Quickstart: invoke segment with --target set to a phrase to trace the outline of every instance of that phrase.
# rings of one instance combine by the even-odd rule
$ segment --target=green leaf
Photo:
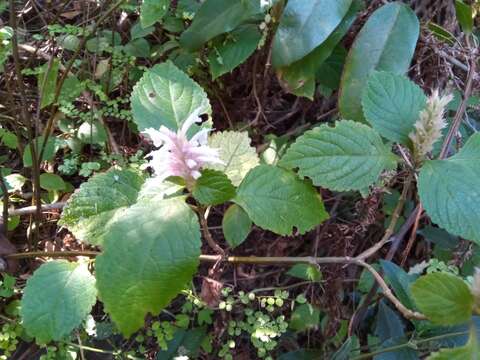
[[[205,43],[216,36],[233,30],[238,26],[255,15],[260,12],[260,4],[258,0],[205,0],[195,15],[191,25],[180,37],[180,44],[188,50],[193,51],[197,50]]]
[[[274,37],[272,49],[272,63],[275,68],[289,65],[299,60],[310,53],[321,44],[330,36],[340,23],[346,14],[350,7],[352,0],[313,0],[309,1],[299,0],[289,0],[280,19],[280,23]]]
[[[391,286],[399,300],[408,308],[413,309],[414,305],[413,303],[410,289],[411,285],[415,280],[415,276],[407,274],[403,269],[390,261],[380,260],[380,263],[384,272],[387,284]]]
[[[200,178],[196,180],[192,193],[195,199],[203,205],[219,205],[231,199],[235,196],[235,188],[227,176],[220,171],[208,169],[203,170]]]
[[[251,230],[252,222],[249,217],[247,213],[239,206],[233,203],[227,210],[224,214],[222,222],[222,227],[224,236],[226,240],[230,247],[234,248],[238,246],[244,242]]]
[[[452,348],[440,349],[440,351],[431,354],[426,360],[480,360],[480,349],[476,332],[473,325],[471,328],[469,339],[466,345],[458,347]]]
[[[57,150],[56,148],[55,139],[51,137],[49,137],[46,143],[45,149],[42,157],[42,161],[49,161],[53,159]],[[25,167],[32,167],[32,158],[30,149],[30,145],[26,145],[23,156],[23,163]],[[37,156],[39,156],[39,153],[43,145],[44,140],[44,136],[38,136],[34,141],[37,151]]]
[[[16,135],[14,133],[2,128],[0,128],[0,144],[4,143],[3,144],[10,149],[14,150],[17,148],[18,144],[18,139]]]
[[[155,31],[155,27],[153,26],[146,27],[142,27],[141,23],[137,22],[132,26],[130,30],[131,40],[133,40],[145,37],[151,34]]]
[[[441,325],[454,325],[464,323],[471,319],[474,300],[469,288],[461,278],[447,273],[437,272],[420,277],[411,287],[411,291],[416,304],[421,312],[426,315],[431,322]]]
[[[382,141],[379,135],[368,126],[347,120],[343,120],[336,123],[336,127],[331,127],[326,124],[308,131],[300,137],[296,141],[288,150],[280,162],[281,167],[298,168],[301,177],[310,177],[316,186],[322,186],[336,191],[355,190],[361,190],[373,184],[384,169],[393,170],[396,166],[396,157]]]
[[[72,102],[76,100],[81,94],[85,89],[85,83],[79,81],[77,77],[73,75],[67,77],[63,84],[61,92],[59,98],[59,102],[63,101],[66,102]]]
[[[125,54],[136,57],[141,58],[148,58],[150,55],[150,45],[149,43],[146,39],[142,38],[138,38],[140,39],[135,39],[126,44],[123,49],[124,49]]]
[[[42,109],[51,104],[52,104],[55,99],[55,94],[60,63],[58,59],[54,59],[51,64],[47,63],[41,67],[41,72],[38,76],[38,85],[39,93],[41,97],[41,101],[40,108]]]
[[[480,192],[476,190],[480,188],[480,134],[476,133],[470,137],[459,153],[446,160],[436,160],[426,161],[420,171],[418,186],[420,199],[427,213],[434,223],[453,234],[480,244],[480,223],[477,216],[480,211]]]
[[[361,6],[359,1],[353,1],[348,11],[343,19],[336,29],[329,35],[327,39],[318,46],[306,56],[285,67],[278,68],[277,75],[280,80],[284,81],[286,86],[289,91],[298,96],[303,96],[312,100],[315,92],[315,80],[320,67],[333,52],[336,46],[347,32],[355,19],[357,13]]]
[[[167,343],[167,350],[162,350],[157,353],[156,358],[158,360],[175,360],[179,358],[179,352],[190,359],[196,359],[203,340],[207,337],[206,328],[204,327],[200,327],[187,330],[181,329],[177,330],[173,336],[173,339]]]
[[[95,279],[88,270],[87,265],[60,260],[56,260],[41,265],[28,280],[22,297],[20,314],[25,328],[30,335],[35,337],[38,343],[47,343],[53,340],[58,341],[69,335],[73,330],[79,326],[91,310],[96,301]]]
[[[110,226],[109,231],[105,236],[104,252],[96,260],[97,285],[100,298],[104,302],[105,308],[124,335],[128,336],[143,326],[145,314],[150,313],[157,315],[177,295],[192,278],[197,268],[201,245],[199,224],[196,215],[180,197],[156,202],[137,203],[128,209]]]
[[[297,264],[290,268],[291,269],[287,272],[287,276],[288,275],[301,279],[314,282],[319,282],[322,278],[322,274],[317,267],[314,266],[309,264]]]
[[[455,0],[455,4],[456,16],[459,23],[464,33],[471,34],[473,30],[474,24],[474,18],[471,5],[466,4],[461,0]]]
[[[64,190],[66,186],[66,185],[62,178],[58,175],[50,173],[44,173],[40,175],[40,186],[44,189],[50,191],[55,191]]]
[[[154,24],[159,21],[164,17],[168,10],[170,4],[170,0],[144,0],[140,10],[140,19],[142,27],[146,28]]]
[[[405,145],[410,145],[411,141],[408,136],[414,129],[414,124],[419,118],[420,111],[424,109],[426,105],[426,97],[422,89],[404,76],[385,72],[374,72],[368,80],[366,89],[362,99],[363,112],[366,119],[383,137],[392,141],[401,143]]]
[[[214,44],[212,49],[208,57],[212,78],[215,79],[222,75],[231,71],[246,60],[255,50],[261,38],[261,34],[256,25],[250,25],[252,24],[240,27],[231,33],[227,35],[227,38]]]
[[[220,158],[224,164],[220,164],[208,165],[209,168],[219,170],[225,173],[236,187],[238,186],[249,170],[250,170],[259,164],[258,156],[254,148],[250,146],[250,139],[247,132],[223,131],[225,132],[215,132],[208,140],[210,147],[218,149]]]
[[[404,336],[404,326],[400,318],[395,311],[392,310],[384,301],[380,301],[378,308],[376,319],[375,331],[375,335],[383,342],[391,338],[396,338]]]
[[[301,332],[312,328],[316,328],[319,324],[320,318],[320,310],[308,303],[297,306],[291,316],[289,327],[295,331]]]
[[[239,186],[234,201],[243,208],[255,224],[264,229],[272,231],[280,235],[292,235],[294,226],[302,234],[318,225],[328,218],[328,214],[325,210],[320,196],[308,182],[300,180],[293,172],[277,167],[269,165],[259,165],[250,171]]]
[[[428,28],[432,33],[434,36],[443,41],[445,41],[451,45],[455,44],[455,37],[453,34],[443,27],[439,25],[432,22],[428,22]]]
[[[86,144],[102,144],[106,142],[107,138],[107,134],[105,129],[103,125],[98,121],[89,121],[87,120],[81,124],[78,130],[77,136],[79,140]]]
[[[341,76],[347,54],[346,50],[341,43],[333,49],[332,53],[320,66],[317,71],[316,76],[316,81],[320,84],[334,90],[338,89],[340,84]]]
[[[372,14],[357,36],[348,54],[344,69],[340,88],[339,105],[340,112],[343,118],[360,121],[364,121],[361,105],[362,96],[369,75],[375,70],[382,70],[398,74],[402,74],[406,72],[410,64],[419,34],[419,21],[410,7],[399,2],[392,2],[381,7]]]
[[[79,189],[71,196],[63,210],[59,225],[64,226],[74,234],[77,239],[96,245],[101,245],[103,241],[103,235],[108,232],[108,224],[121,212],[127,207],[135,203],[139,192],[143,182],[143,178],[136,172],[129,170],[121,170],[113,169],[107,172],[95,175],[81,185]]]
[[[150,128],[158,129],[163,125],[174,131],[178,130],[191,113],[198,108],[201,108],[201,113],[211,113],[211,109],[209,101],[205,92],[200,86],[174,65],[170,60],[166,62],[156,65],[145,73],[135,86],[132,93],[131,100],[134,122],[137,124],[140,131]]]
[[[20,174],[16,173],[14,174],[10,174],[5,176],[4,178],[5,184],[6,186],[8,191],[21,191],[21,190],[27,179],[23,176]]]

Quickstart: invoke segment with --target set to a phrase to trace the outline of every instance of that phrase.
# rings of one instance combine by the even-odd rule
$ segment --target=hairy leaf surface
[[[309,183],[301,180],[292,171],[269,165],[260,165],[250,171],[239,186],[234,201],[243,208],[255,224],[264,229],[269,230],[281,235],[292,235],[294,226],[301,235],[328,218],[328,214],[325,210],[321,197]]]
[[[385,72],[375,72],[370,77],[367,83],[367,87],[363,95],[362,104],[365,117],[368,122],[384,137],[392,141],[401,143],[408,146],[411,142],[409,135],[414,129],[414,124],[419,118],[420,111],[424,109],[426,105],[426,97],[422,89],[417,85],[404,76]]]
[[[361,190],[373,184],[384,169],[393,170],[396,165],[396,157],[382,141],[379,135],[368,126],[347,120],[336,122],[336,127],[323,125],[307,132],[296,140],[280,161],[280,165],[291,168],[298,168],[300,176],[311,178],[314,184],[338,191],[351,190]]]
[[[202,113],[211,113],[211,109],[209,101],[205,92],[200,86],[174,65],[170,60],[166,62],[156,65],[147,71],[137,83],[134,88],[131,97],[131,103],[134,120],[140,131],[150,128],[158,129],[163,125],[174,131],[180,128],[183,123],[194,110],[200,108]]]
[[[53,340],[57,341],[67,336],[80,325],[96,302],[95,278],[89,272],[86,264],[74,263],[62,260],[56,260],[44,264],[38,268],[27,282],[21,303],[21,315],[24,326],[29,334],[33,336],[41,343],[47,343]]]
[[[480,211],[480,134],[477,133],[471,136],[459,153],[445,160],[438,160],[426,161],[421,169],[418,181],[419,195],[425,209],[432,221],[449,232],[480,244],[480,223],[477,218]]]
[[[419,22],[414,12],[406,5],[399,2],[392,2],[381,7],[372,14],[357,36],[348,54],[344,69],[340,88],[339,105],[340,112],[343,118],[353,120],[364,121],[361,105],[361,100],[369,75],[375,70],[382,70],[402,74],[406,72],[411,61],[419,34]]]
[[[96,259],[96,272],[99,295],[104,304],[105,308],[124,335],[128,336],[143,326],[146,313],[158,314],[186,285],[191,279],[197,268],[201,245],[199,224],[195,214],[181,197],[156,201],[139,202],[126,210],[110,227],[105,237],[104,252]]]

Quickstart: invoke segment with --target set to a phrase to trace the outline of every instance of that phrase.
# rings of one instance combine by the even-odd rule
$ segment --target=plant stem
[[[234,264],[238,264],[277,265],[293,265],[302,263],[315,265],[328,264],[343,264],[360,266],[366,269],[371,273],[378,284],[383,291],[385,297],[391,301],[397,309],[405,318],[409,319],[426,320],[425,315],[411,310],[405,307],[394,295],[380,274],[370,265],[361,259],[349,257],[280,257],[234,256],[214,255],[200,255],[199,260],[205,262],[212,262],[217,263],[223,261]],[[66,251],[64,252],[40,252],[20,253],[7,255],[6,258],[15,259],[31,257],[58,257],[81,256],[95,257],[101,253],[93,251]]]

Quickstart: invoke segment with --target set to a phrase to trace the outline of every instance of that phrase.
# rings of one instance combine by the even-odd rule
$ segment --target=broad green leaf
[[[319,69],[332,53],[336,46],[347,32],[355,19],[360,6],[359,1],[353,1],[346,15],[338,26],[323,42],[304,57],[287,66],[278,68],[277,75],[281,81],[283,81],[288,91],[298,96],[303,96],[312,100],[315,92],[315,82]]]
[[[0,144],[4,145],[10,149],[14,150],[17,148],[18,144],[18,139],[16,135],[14,133],[2,128],[0,128]]]
[[[459,23],[464,33],[471,34],[474,26],[474,18],[473,14],[472,7],[461,0],[455,0],[455,4],[456,16]]]
[[[347,54],[346,50],[341,43],[333,49],[332,53],[321,65],[317,71],[316,76],[316,80],[319,84],[327,87],[333,90],[335,90],[339,88],[342,72]]]
[[[123,48],[125,54],[136,57],[141,58],[148,58],[150,55],[150,45],[149,43],[146,39],[142,38],[138,38],[140,39],[135,39],[126,44]]]
[[[224,214],[222,221],[222,227],[224,236],[229,246],[233,248],[238,246],[244,242],[251,230],[252,222],[249,217],[247,213],[239,206],[233,203],[227,210]]]
[[[62,89],[59,98],[59,102],[72,102],[76,100],[81,94],[85,89],[85,82],[81,82],[76,76],[72,75],[67,77],[62,86]]]
[[[15,173],[13,174],[9,174],[4,177],[4,181],[8,191],[21,191],[21,190],[27,179],[23,176],[21,174]]]
[[[103,241],[103,235],[108,232],[108,225],[117,215],[128,207],[136,202],[138,194],[143,183],[143,179],[137,172],[129,170],[122,170],[112,169],[105,173],[95,175],[81,185],[79,189],[71,196],[63,210],[59,225],[64,226],[74,234],[77,239],[96,245],[101,245]]]
[[[54,100],[60,63],[58,59],[54,59],[51,63],[44,64],[41,68],[41,72],[38,76],[38,85],[39,93],[41,100],[40,108],[44,108],[49,105],[53,103]]]
[[[167,344],[167,349],[159,351],[156,356],[156,360],[177,360],[179,357],[179,352],[190,359],[196,359],[198,355],[202,342],[208,336],[205,327],[199,327],[187,330],[179,329],[174,333],[173,338]]]
[[[87,120],[81,124],[78,130],[77,136],[79,140],[85,144],[102,144],[106,142],[107,138],[107,134],[103,124],[96,120],[90,121]]]
[[[480,134],[477,133],[471,136],[459,153],[445,160],[434,160],[426,161],[420,171],[418,186],[420,199],[427,213],[434,223],[453,234],[480,244],[480,223],[477,216],[480,211],[480,192],[476,189],[480,189]]]
[[[419,118],[420,111],[424,109],[426,105],[426,97],[422,89],[417,85],[404,76],[385,72],[374,72],[368,80],[366,89],[363,95],[362,104],[364,115],[366,119],[381,136],[392,141],[401,143],[405,145],[410,145],[411,141],[408,136],[414,129],[414,124]]]
[[[180,44],[185,48],[191,51],[197,50],[205,43],[216,36],[233,30],[238,26],[260,12],[260,4],[259,0],[206,0],[196,13],[190,26],[180,37]]]
[[[209,101],[205,92],[200,86],[174,65],[170,60],[166,62],[156,65],[145,73],[135,86],[132,93],[131,102],[134,120],[140,131],[150,128],[158,129],[163,125],[174,131],[180,128],[183,123],[194,110],[200,108],[202,113],[211,113],[211,109]]]
[[[58,341],[66,337],[81,324],[91,310],[96,301],[95,279],[90,273],[86,264],[76,263],[60,260],[45,263],[38,268],[27,282],[21,302],[21,308],[20,312],[24,327],[30,335],[35,337],[38,343],[47,343],[53,340]]]
[[[249,24],[238,28],[227,35],[226,39],[222,39],[215,43],[210,51],[208,58],[212,78],[215,79],[220,76],[231,71],[246,60],[255,50],[261,38],[261,33],[256,25]]]
[[[218,149],[220,157],[224,164],[220,164],[208,165],[209,168],[219,170],[225,173],[236,187],[238,186],[249,170],[258,165],[259,161],[258,156],[254,148],[250,146],[250,139],[247,132],[223,131],[225,132],[216,132],[208,140],[210,147]]]
[[[274,37],[272,49],[272,63],[275,68],[289,65],[303,58],[324,42],[333,32],[343,19],[350,7],[352,0],[312,0],[308,1],[300,0],[289,0],[280,19],[280,23]]]
[[[192,191],[193,197],[203,205],[219,205],[231,199],[235,196],[235,188],[227,176],[223,172],[210,169],[204,169],[201,175],[196,181]]]
[[[287,272],[287,276],[288,275],[305,280],[310,281],[317,282],[321,281],[322,277],[322,274],[317,267],[309,264],[297,264],[290,268],[291,269]]]
[[[320,318],[320,310],[310,304],[302,304],[296,307],[292,314],[290,319],[289,326],[292,330],[299,332],[309,330],[307,329],[315,328],[319,326]]]
[[[106,310],[124,335],[128,336],[143,326],[145,316],[149,313],[156,315],[179,293],[192,278],[197,268],[201,245],[199,224],[196,215],[181,197],[154,202],[140,202],[127,209],[109,228],[109,232],[105,235],[104,252],[96,259],[97,288]]]
[[[140,15],[141,27],[146,28],[153,25],[164,17],[168,10],[170,4],[170,0],[144,0],[140,10]]]
[[[255,224],[264,229],[272,231],[280,235],[292,235],[294,226],[301,235],[302,234],[318,225],[328,218],[328,214],[325,210],[321,197],[309,183],[301,180],[292,171],[269,165],[259,165],[250,171],[243,180],[238,189],[234,201],[243,208]]]
[[[383,342],[391,338],[398,338],[404,336],[404,325],[401,320],[397,313],[390,308],[384,301],[380,301],[378,308],[376,319],[375,331],[375,335]]]
[[[392,2],[381,7],[372,14],[357,36],[348,54],[344,69],[340,88],[339,109],[343,118],[360,121],[364,121],[361,105],[361,99],[369,75],[375,70],[382,70],[398,74],[402,74],[406,72],[411,61],[419,34],[419,21],[410,7],[399,2]]]
[[[426,315],[431,322],[441,325],[453,325],[465,323],[471,318],[473,309],[474,299],[467,284],[460,278],[448,273],[436,272],[421,277],[412,285],[411,290],[414,300],[421,312]]]
[[[414,308],[410,288],[411,284],[415,281],[416,277],[412,275],[407,274],[404,270],[395,264],[389,261],[381,260],[380,259],[380,263],[384,272],[386,281],[388,285],[392,287],[397,297],[407,308],[412,309]]]
[[[160,181],[156,177],[152,177],[147,179],[141,187],[138,195],[137,202],[146,201],[158,201],[164,199],[178,196],[182,196],[182,191],[185,187],[166,180]]]
[[[58,175],[50,173],[44,173],[40,175],[40,186],[44,189],[50,191],[55,191],[64,190],[66,186],[66,185],[62,178]]]
[[[131,27],[130,32],[131,40],[133,40],[145,37],[151,34],[155,31],[155,27],[153,26],[146,27],[142,27],[141,23],[137,22],[136,24]]]
[[[42,157],[42,161],[49,161],[53,159],[57,150],[56,146],[55,139],[51,137],[49,137],[46,143],[45,149]],[[23,165],[26,167],[32,167],[32,158],[29,143],[25,147],[23,155]],[[33,140],[37,151],[37,156],[39,156],[39,153],[43,145],[44,140],[44,136],[40,136]]]
[[[396,157],[382,141],[379,135],[372,129],[366,125],[347,120],[343,120],[336,123],[335,128],[325,124],[306,132],[289,148],[280,162],[281,167],[298,168],[300,176],[311,178],[314,184],[338,191],[353,190],[361,190],[373,184],[384,169],[393,170],[396,166]]]

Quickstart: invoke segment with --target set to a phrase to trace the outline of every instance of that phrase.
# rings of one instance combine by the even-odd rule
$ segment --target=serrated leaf
[[[401,320],[397,313],[390,308],[384,301],[380,301],[376,318],[375,335],[383,342],[391,338],[398,338],[404,336],[404,325]]]
[[[480,211],[480,158],[480,134],[476,133],[470,137],[459,153],[445,160],[438,160],[426,161],[420,171],[418,186],[420,199],[427,213],[434,223],[453,234],[480,244],[480,223],[477,216]]]
[[[385,5],[374,12],[365,24],[356,38],[347,57],[340,86],[339,109],[343,118],[359,121],[364,121],[361,105],[361,100],[369,75],[375,70],[382,70],[398,74],[402,74],[406,72],[410,64],[419,34],[419,22],[414,12],[406,5],[399,2],[393,2]]]
[[[167,12],[170,5],[170,0],[144,0],[141,7],[140,11],[140,15],[141,27],[146,28],[153,25],[164,17]]]
[[[187,49],[191,51],[197,50],[206,42],[218,35],[232,31],[238,26],[256,14],[260,12],[260,2],[257,0],[206,0],[197,11],[190,26],[180,37],[180,44]]]
[[[231,71],[246,60],[255,50],[261,38],[261,34],[256,25],[251,24],[240,27],[228,35],[226,40],[217,42],[210,51],[208,58],[212,78],[215,79],[222,75]]]
[[[361,190],[373,184],[384,170],[393,170],[396,166],[396,157],[382,141],[379,135],[368,126],[347,120],[343,120],[336,123],[336,127],[331,127],[325,124],[307,132],[296,140],[280,161],[280,165],[290,168],[299,168],[299,176],[311,178],[314,184],[338,191],[353,190]]]
[[[247,132],[223,131],[225,132],[216,132],[209,138],[208,142],[210,147],[218,149],[220,158],[224,164],[207,165],[210,168],[219,170],[225,173],[236,187],[238,186],[248,171],[259,164],[258,156],[254,148],[250,146],[250,139]]]
[[[39,343],[47,343],[53,340],[57,341],[69,335],[84,320],[96,301],[95,279],[88,270],[87,265],[60,260],[45,263],[36,270],[33,275],[27,282],[21,302],[21,308],[20,312],[24,327],[30,335],[35,337]]]
[[[157,64],[146,72],[134,87],[131,98],[131,103],[134,120],[140,131],[150,128],[158,129],[163,125],[174,131],[178,130],[191,113],[199,107],[201,110],[201,114],[206,113],[211,114],[211,109],[209,101],[205,92],[200,86],[174,65],[170,60],[161,64]]]
[[[249,217],[247,213],[239,206],[233,203],[227,210],[224,214],[222,221],[222,227],[224,236],[229,246],[233,248],[238,246],[244,242],[251,230],[252,222]]]
[[[66,186],[66,185],[62,178],[58,175],[50,173],[44,173],[40,175],[40,186],[44,189],[50,191],[55,191],[64,190]]]
[[[465,323],[471,318],[473,309],[474,299],[466,283],[458,277],[448,273],[436,272],[421,277],[412,285],[411,290],[414,300],[421,312],[426,315],[431,322],[441,325],[453,325]]]
[[[318,46],[309,53],[300,59],[284,67],[280,67],[277,71],[277,75],[281,81],[283,81],[289,91],[298,96],[303,96],[312,100],[315,92],[315,82],[317,73],[322,65],[332,53],[336,46],[347,32],[355,19],[360,6],[359,1],[354,1],[342,21],[328,37]],[[323,14],[323,16],[328,16],[328,14]],[[323,74],[318,77],[323,77]]]
[[[59,225],[64,226],[74,234],[77,239],[96,245],[101,245],[103,241],[103,235],[108,232],[108,224],[120,212],[137,201],[137,197],[143,182],[143,177],[134,171],[128,170],[119,170],[113,169],[107,172],[95,175],[81,185],[79,189],[71,196],[63,210]]]
[[[231,199],[235,196],[235,188],[227,176],[220,171],[208,169],[202,171],[201,177],[197,179],[193,188],[192,193],[195,199],[203,205],[216,205],[221,204]]]
[[[239,186],[234,201],[243,208],[255,224],[264,229],[272,231],[280,235],[292,235],[294,227],[302,234],[318,225],[328,218],[328,214],[325,210],[320,196],[308,182],[300,180],[292,171],[269,165],[259,165],[250,171]]]
[[[311,52],[326,40],[340,23],[346,14],[350,7],[352,0],[313,0],[309,1],[299,0],[290,0],[287,4],[280,19],[280,22],[274,38],[272,50],[272,63],[275,68],[289,65],[299,60]]]
[[[150,313],[157,315],[178,294],[191,279],[197,268],[201,245],[199,224],[196,215],[181,197],[154,202],[138,203],[126,210],[109,228],[109,232],[105,235],[104,252],[96,259],[97,288],[106,310],[124,335],[128,336],[143,326],[145,314]]]
[[[414,129],[414,124],[419,118],[420,111],[424,109],[426,105],[426,97],[422,89],[417,85],[404,76],[386,72],[374,72],[368,79],[367,86],[362,99],[362,105],[365,118],[373,127],[381,135],[385,138],[408,146],[411,142],[409,135]]]

